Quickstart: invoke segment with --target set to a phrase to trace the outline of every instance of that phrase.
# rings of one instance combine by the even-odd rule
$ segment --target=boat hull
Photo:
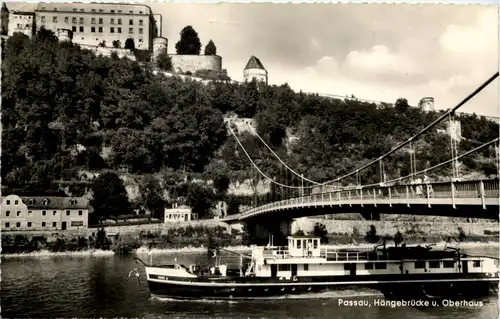
[[[408,276],[392,276],[383,278],[375,276],[368,278],[346,278],[346,276],[337,276],[317,278],[300,278],[296,281],[288,280],[253,278],[228,278],[216,280],[206,279],[187,280],[182,278],[173,278],[163,279],[149,278],[148,283],[151,294],[170,298],[189,299],[257,299],[294,296],[351,288],[367,288],[379,290],[388,298],[393,299],[460,299],[481,297],[492,293],[492,285],[498,286],[498,278],[489,278],[482,275],[473,275],[465,277],[461,276],[436,277]]]

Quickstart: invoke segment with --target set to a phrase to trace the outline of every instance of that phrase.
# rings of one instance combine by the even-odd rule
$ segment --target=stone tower
[[[254,79],[258,82],[264,82],[266,85],[268,82],[268,73],[261,62],[257,57],[253,56],[251,56],[251,57],[246,65],[243,72],[244,80],[246,82],[250,82]]]
[[[425,97],[421,99],[419,103],[419,106],[423,111],[428,112],[433,111],[435,110],[434,103],[434,98],[432,97]]]
[[[156,60],[157,56],[164,50],[166,51],[168,47],[168,39],[163,37],[158,37],[154,39],[153,40],[153,60]]]

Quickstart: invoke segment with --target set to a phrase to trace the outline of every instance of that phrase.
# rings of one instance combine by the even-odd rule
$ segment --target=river
[[[498,296],[491,296],[483,299],[480,306],[414,307],[392,307],[380,304],[384,299],[376,291],[366,290],[348,290],[292,299],[226,302],[228,301],[179,301],[150,297],[143,269],[133,261],[133,256],[113,256],[109,257],[54,257],[32,258],[10,258],[2,260],[1,305],[3,318],[65,317],[90,317],[191,318],[302,318],[329,319],[333,318],[408,319],[459,319],[463,318],[488,319],[499,318]],[[154,263],[173,262],[175,257],[179,263],[189,264],[206,260],[207,253],[171,253],[154,256]],[[469,249],[469,253],[498,256],[498,246],[480,247]],[[371,307],[358,307],[338,305],[341,300],[362,300],[369,303]],[[140,286],[136,279],[129,280],[128,274],[131,269],[140,267]],[[146,261],[149,256],[142,256]]]

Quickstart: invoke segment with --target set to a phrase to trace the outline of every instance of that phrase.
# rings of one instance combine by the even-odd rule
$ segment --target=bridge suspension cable
[[[351,172],[333,180],[322,183],[320,185],[327,185],[335,182],[339,182],[344,179],[351,176],[383,159],[399,150],[405,146],[409,144],[411,148],[411,142],[416,138],[423,134],[448,117],[479,93],[485,88],[499,76],[499,72],[497,72],[487,80],[469,95],[454,107],[450,109],[444,114],[419,132],[410,138],[406,141],[401,143],[385,154],[374,160],[356,169]]]

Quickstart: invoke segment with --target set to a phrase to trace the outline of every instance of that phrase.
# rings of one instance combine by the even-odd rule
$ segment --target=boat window
[[[420,269],[425,268],[426,264],[426,262],[424,261],[416,261],[415,263],[415,267],[416,269]]]
[[[365,263],[365,269],[373,269],[373,263]]]
[[[301,244],[302,240],[298,240],[296,241],[297,247],[297,248],[301,248]]]
[[[304,264],[304,271],[308,271],[309,269],[308,265],[309,266],[308,264]]]
[[[438,261],[429,261],[429,268],[440,268],[440,262]]]
[[[278,270],[281,271],[290,271],[290,265],[288,264],[281,264],[279,265],[278,266]]]
[[[480,260],[474,260],[473,263],[473,267],[477,267],[476,268],[480,267]]]
[[[454,268],[455,266],[455,262],[453,261],[446,260],[444,261],[443,262],[443,268]]]
[[[314,243],[314,249],[317,249],[318,247],[318,243],[319,239],[318,241],[317,239],[313,241]]]
[[[387,269],[387,264],[383,262],[379,263],[375,263],[375,269]]]
[[[344,270],[350,270],[351,269],[351,265],[353,264],[345,263],[344,266]]]

